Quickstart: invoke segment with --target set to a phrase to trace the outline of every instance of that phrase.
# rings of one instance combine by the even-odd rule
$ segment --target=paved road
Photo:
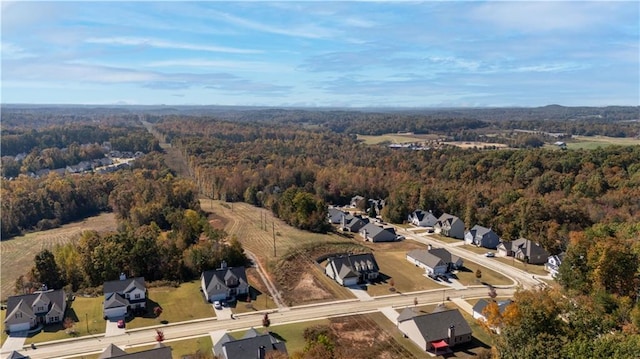
[[[521,285],[524,289],[546,284],[540,280],[535,279],[533,275],[529,273],[519,269],[497,261],[493,258],[488,258],[484,256],[459,248],[460,244],[458,242],[451,244],[436,240],[427,234],[425,235],[417,235],[401,227],[394,226],[398,233],[402,233],[407,238],[425,244],[430,244],[434,246],[446,248],[449,252],[462,258],[466,261],[470,261],[495,271],[510,278]]]
[[[422,304],[441,302],[445,296],[472,298],[487,296],[487,288],[483,286],[478,286],[462,290],[442,289],[389,295],[365,301],[354,299],[287,308],[288,310],[276,310],[268,312],[273,325],[312,320],[323,318],[375,312],[386,307],[401,307],[412,306],[415,298]],[[33,359],[46,358],[67,358],[101,352],[111,343],[123,348],[154,343],[156,333],[154,327],[128,331],[127,334],[113,337],[91,336],[68,340],[44,343],[37,343],[38,349],[34,350],[29,350],[24,353]],[[167,340],[191,337],[208,336],[210,332],[218,330],[226,330],[230,331],[261,326],[263,311],[237,315],[235,320],[218,320],[214,318],[166,325],[162,327]],[[503,296],[510,296],[516,290],[512,287],[498,289],[498,295]]]

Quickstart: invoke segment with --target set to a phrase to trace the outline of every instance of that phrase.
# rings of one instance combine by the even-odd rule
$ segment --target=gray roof
[[[112,358],[125,359],[172,359],[171,348],[162,344],[159,347],[157,344],[154,348],[147,350],[134,353],[127,353],[115,345],[111,344],[99,357],[99,359],[108,359]]]
[[[412,318],[420,332],[427,342],[432,342],[448,338],[448,329],[453,326],[455,330],[456,336],[460,335],[471,334],[472,332],[470,327],[460,312],[456,309],[450,309],[437,312],[419,315]]]
[[[471,228],[470,232],[474,232],[474,236],[479,236],[481,237],[488,233],[492,231],[490,228],[487,228],[476,224]]]
[[[439,220],[435,223],[438,224],[438,222],[441,226],[444,223],[448,222],[450,225],[457,220],[461,220],[456,216],[450,214],[444,213],[437,219]]]
[[[128,354],[125,351],[113,344],[110,344],[100,355],[97,359],[105,359]]]
[[[407,307],[400,313],[397,319],[397,322],[400,322],[405,321],[411,319],[420,314],[413,308],[409,308]]]
[[[518,251],[522,251],[525,255],[531,258],[539,256],[549,256],[548,252],[537,243],[524,238],[520,238],[512,242],[512,248],[511,248],[514,252]]]
[[[430,250],[429,249],[429,253],[438,257],[444,262],[447,263],[456,263],[460,258],[457,256],[452,254],[445,249],[443,248],[434,248]]]
[[[408,252],[407,255],[415,260],[420,262],[431,268],[434,268],[438,266],[447,265],[441,258],[431,253],[427,250],[421,249],[416,249]]]
[[[227,267],[206,271],[201,274],[204,280],[204,285],[209,296],[221,293],[226,293],[229,288],[240,288],[244,290],[249,287],[247,280],[245,268],[243,267]],[[227,285],[229,278],[238,284],[227,286]]]
[[[62,289],[56,290],[38,291],[30,294],[14,296],[10,296],[7,301],[7,318],[11,318],[13,311],[20,310],[29,315],[34,315],[32,307],[33,303],[42,295],[48,299],[50,303],[50,306],[47,311],[48,311],[54,306],[55,306],[61,309],[65,306],[65,295]],[[7,322],[6,318],[5,322]]]
[[[372,223],[369,223],[363,227],[360,231],[366,231],[368,237],[372,238],[373,241],[379,240],[382,241],[391,241],[395,240],[396,236],[395,230],[392,228],[383,228]]]
[[[217,342],[215,347],[219,347],[223,351],[214,353],[219,357],[229,359],[264,359],[266,353],[277,350],[286,354],[287,350],[285,344],[269,334],[262,334],[236,340],[227,341],[218,346]],[[232,337],[228,336],[227,339]]]
[[[104,309],[123,307],[129,306],[130,302],[119,293],[116,293],[112,292],[105,295],[105,300],[103,306]]]
[[[349,220],[353,217],[351,214],[344,212],[335,208],[330,208],[328,209],[328,213],[327,215],[331,223],[337,224],[341,223],[343,215],[345,218],[345,220]]]
[[[353,232],[356,232],[369,223],[369,220],[358,217],[352,217],[351,219],[347,221],[345,217],[345,228],[346,228]]]
[[[29,359],[29,357],[27,356],[25,356],[16,351],[12,351],[8,357],[5,359]]]
[[[374,256],[370,253],[363,254],[351,254],[332,257],[328,258],[329,262],[328,265],[333,265],[337,272],[337,274],[340,278],[359,277],[358,273],[361,271],[369,271],[378,272],[379,268]]]
[[[473,307],[473,311],[482,314],[483,311],[489,303],[490,302],[484,299],[480,299]],[[499,310],[500,313],[504,313],[505,309],[509,305],[514,302],[511,300],[502,300],[504,301],[499,301],[497,302]]]
[[[133,277],[131,278],[127,278],[123,280],[117,280],[105,282],[103,286],[103,292],[106,296],[109,293],[128,293],[137,288],[145,292],[146,288],[145,278],[141,277]]]

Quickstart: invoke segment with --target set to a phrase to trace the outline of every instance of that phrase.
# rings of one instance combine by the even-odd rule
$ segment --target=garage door
[[[26,331],[30,329],[30,323],[26,322],[28,323],[13,324],[9,326],[10,333],[11,332],[13,332]]]
[[[104,314],[109,318],[124,317],[127,312],[127,308],[125,307],[118,307],[116,308],[108,308],[104,310]]]

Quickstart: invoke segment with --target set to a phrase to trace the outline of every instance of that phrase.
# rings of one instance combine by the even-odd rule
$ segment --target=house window
[[[53,317],[51,321],[53,322],[57,322],[59,321],[59,317],[58,316],[54,316],[56,317]]]
[[[136,293],[134,297],[136,298],[134,299],[140,299],[140,294],[138,293],[137,294]]]
[[[18,312],[20,313],[16,313],[15,316],[17,318],[22,318],[22,313]]]

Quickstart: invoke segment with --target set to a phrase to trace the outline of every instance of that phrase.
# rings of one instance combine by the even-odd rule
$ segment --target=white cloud
[[[35,55],[28,52],[23,48],[12,43],[4,42],[0,42],[0,51],[2,59],[6,60],[13,59],[22,59],[26,58],[35,57]]]
[[[247,49],[208,45],[204,45],[180,42],[167,41],[158,39],[137,37],[93,37],[85,40],[86,43],[101,44],[128,46],[155,47],[155,48],[174,49],[197,51],[215,52],[241,54],[252,54],[261,53],[262,51],[254,49]]]

